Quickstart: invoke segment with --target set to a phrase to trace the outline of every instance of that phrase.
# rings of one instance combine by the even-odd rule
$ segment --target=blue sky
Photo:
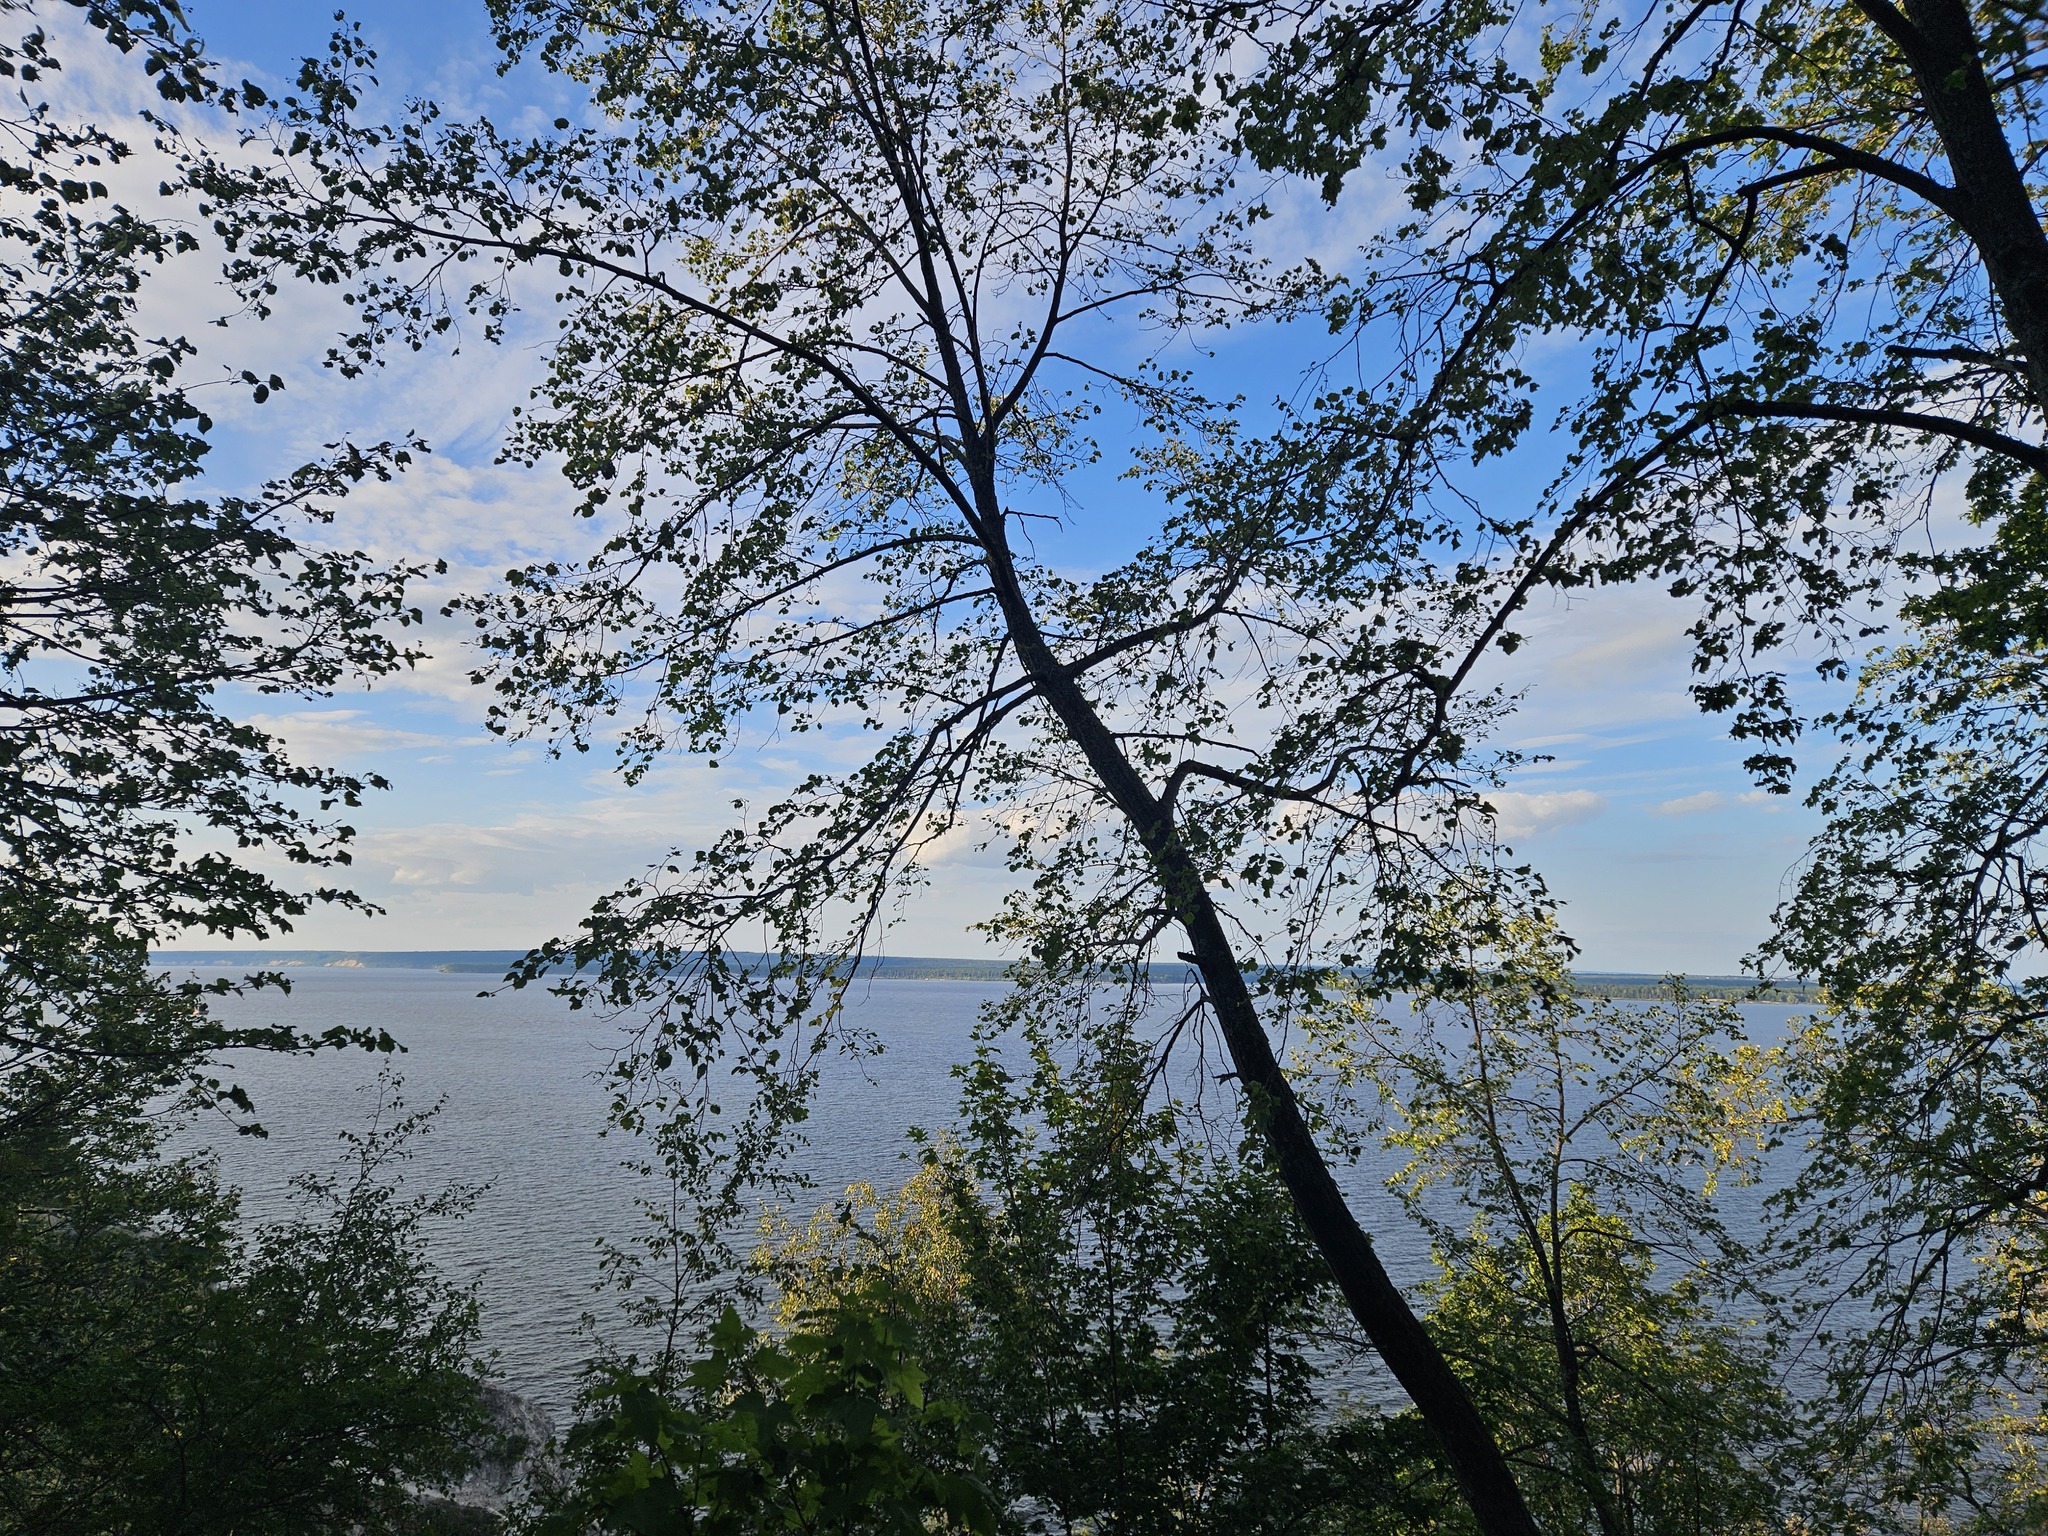
[[[1795,802],[1757,795],[1739,766],[1745,750],[1696,714],[1686,694],[1685,612],[1655,591],[1605,591],[1537,611],[1510,680],[1530,692],[1502,740],[1554,759],[1523,772],[1500,802],[1507,831],[1567,902],[1566,919],[1591,969],[1728,973],[1759,938],[1811,825]],[[308,757],[384,773],[396,786],[360,811],[355,885],[389,910],[380,920],[318,912],[287,941],[294,946],[391,949],[522,946],[571,927],[591,900],[675,845],[689,847],[718,829],[735,794],[760,799],[807,765],[783,743],[765,739],[719,768],[674,761],[634,790],[610,778],[600,753],[562,763],[482,731],[483,696],[468,685],[460,631],[436,627],[432,662],[387,687],[310,704],[249,703]],[[220,389],[214,474],[230,485],[288,466],[344,431],[360,439],[418,430],[436,450],[412,475],[352,498],[343,515],[345,535],[389,556],[447,556],[453,586],[487,580],[517,559],[575,547],[560,482],[492,464],[497,438],[539,367],[538,332],[516,333],[502,350],[471,343],[352,384],[322,371],[318,356],[339,315],[327,294],[289,294],[272,323],[203,330],[225,302],[200,262],[151,291],[151,319],[205,341],[205,368],[250,367],[284,376],[288,388],[262,409]],[[480,2],[397,3],[350,7],[384,57],[385,85],[502,118],[552,117],[574,98],[532,70],[498,78]],[[232,72],[286,86],[301,54],[320,51],[332,24],[329,5],[189,0],[193,23]],[[967,922],[987,912],[1002,889],[1002,872],[969,856],[935,871],[936,888],[888,941],[895,954],[980,954]],[[1291,225],[1296,238],[1341,247],[1346,225],[1308,210]],[[71,85],[112,97],[124,86],[102,70]],[[1292,381],[1279,370],[1238,387],[1284,393]]]

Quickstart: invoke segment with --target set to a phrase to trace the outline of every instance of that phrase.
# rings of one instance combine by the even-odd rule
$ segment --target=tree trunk
[[[2026,367],[2037,409],[2048,408],[2048,242],[2009,143],[1983,66],[1972,16],[1961,0],[1905,0],[1903,16],[1885,0],[1861,0],[1861,6],[1896,44],[1912,69],[1930,120],[1943,145],[1960,206],[1953,214],[1979,253]]]
[[[1157,796],[1126,756],[1082,689],[1052,653],[1024,597],[1005,549],[988,550],[995,589],[1021,663],[1109,795],[1145,845],[1166,899],[1185,933],[1232,1062],[1291,1199],[1358,1323],[1437,1438],[1484,1536],[1536,1536],[1537,1528],[1498,1444],[1457,1375],[1383,1267],[1368,1235],[1348,1208],[1270,1044],[1213,900]],[[1000,538],[1001,512],[984,513],[983,537]]]

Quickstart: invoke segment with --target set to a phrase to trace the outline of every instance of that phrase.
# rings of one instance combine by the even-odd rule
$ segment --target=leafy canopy
[[[352,827],[333,816],[378,781],[292,762],[276,739],[223,707],[222,690],[313,695],[411,662],[389,631],[420,617],[403,599],[406,570],[384,570],[318,536],[350,484],[388,476],[407,461],[404,445],[344,446],[248,495],[209,494],[201,485],[210,422],[187,388],[191,344],[136,330],[141,291],[152,272],[198,248],[189,229],[115,202],[101,175],[133,154],[116,132],[60,118],[33,95],[61,63],[36,27],[0,48],[0,74],[19,87],[13,107],[0,107],[0,624],[0,1067],[7,1075],[0,1124],[78,1113],[97,1094],[141,1094],[207,1077],[206,1061],[224,1046],[300,1044],[289,1032],[230,1030],[206,1016],[200,992],[149,975],[147,947],[183,930],[262,936],[285,929],[316,900],[364,905],[341,888],[296,889],[254,865],[257,850],[312,871],[347,863]],[[90,4],[84,17],[118,51],[137,53],[169,101],[214,100],[218,89],[174,6]],[[245,376],[258,401],[282,384]],[[0,13],[26,22],[33,10],[10,2]]]
[[[477,1297],[441,1277],[427,1252],[427,1229],[466,1207],[464,1191],[414,1197],[400,1190],[401,1165],[432,1115],[405,1112],[394,1080],[384,1080],[369,1130],[351,1136],[342,1166],[297,1177],[289,1215],[269,1223],[247,1223],[205,1163],[168,1156],[160,1127],[132,1120],[117,1143],[104,1136],[10,1137],[0,1148],[0,1262],[8,1276],[0,1339],[0,1530],[25,1536],[95,1536],[108,1531],[209,1536],[422,1529],[416,1489],[457,1483],[494,1441],[479,1392]]]
[[[603,1412],[580,1423],[567,1439],[568,1481],[536,1528],[543,1532],[681,1532],[720,1536],[791,1531],[853,1536],[921,1536],[934,1531],[994,1533],[994,1510],[976,1475],[979,1458],[971,1417],[954,1401],[929,1395],[900,1321],[849,1307],[773,1340],[757,1337],[729,1307],[711,1333],[708,1352],[683,1368],[679,1382],[621,1372],[598,1386],[594,1399]]]

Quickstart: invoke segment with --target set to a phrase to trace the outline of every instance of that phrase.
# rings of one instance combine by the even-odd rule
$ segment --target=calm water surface
[[[434,1231],[436,1254],[451,1275],[482,1286],[486,1346],[496,1350],[507,1384],[542,1401],[559,1418],[572,1397],[576,1366],[588,1350],[578,1326],[582,1314],[610,1310],[597,1289],[599,1239],[629,1239],[643,1224],[634,1202],[644,1182],[620,1166],[637,1144],[616,1133],[605,1137],[607,1092],[599,1080],[617,1037],[613,1027],[533,989],[480,997],[488,976],[382,969],[309,968],[293,972],[293,992],[224,1000],[219,1011],[235,1023],[275,1020],[312,1033],[337,1025],[388,1028],[406,1049],[393,1059],[356,1051],[305,1058],[239,1058],[230,1075],[252,1093],[268,1138],[237,1137],[223,1121],[202,1121],[189,1135],[218,1152],[225,1177],[242,1189],[244,1214],[260,1221],[286,1212],[291,1175],[342,1156],[341,1131],[364,1128],[375,1109],[377,1072],[388,1060],[403,1076],[407,1108],[444,1104],[404,1170],[408,1187],[432,1191],[456,1182],[488,1184],[467,1219]],[[811,1123],[805,1169],[825,1192],[857,1180],[901,1181],[909,1127],[945,1124],[957,1095],[949,1067],[964,1056],[976,1011],[994,990],[980,982],[876,981],[857,989],[854,1022],[880,1028],[890,1042],[887,1057],[867,1068],[841,1063],[827,1080]]]
[[[442,1100],[444,1106],[405,1170],[409,1187],[431,1191],[455,1182],[488,1184],[468,1218],[434,1232],[435,1253],[451,1276],[481,1285],[486,1347],[496,1351],[505,1382],[565,1419],[586,1344],[579,1318],[611,1309],[598,1287],[598,1242],[630,1238],[642,1223],[634,1204],[643,1182],[620,1166],[636,1147],[630,1139],[603,1136],[608,1095],[599,1079],[617,1038],[613,1027],[533,989],[479,997],[490,976],[382,969],[308,968],[293,972],[293,993],[226,1000],[220,1011],[238,1023],[272,1019],[312,1033],[337,1025],[388,1028],[407,1049],[395,1059],[410,1109]],[[976,1012],[998,989],[980,981],[874,980],[855,989],[852,1022],[878,1031],[889,1047],[880,1062],[834,1065],[808,1127],[812,1146],[803,1164],[824,1199],[855,1180],[891,1185],[907,1175],[907,1130],[948,1124],[958,1096],[949,1068],[965,1056]],[[260,1221],[283,1213],[292,1174],[336,1160],[343,1130],[364,1127],[375,1107],[374,1083],[386,1058],[352,1053],[238,1062],[233,1076],[254,1095],[268,1139],[237,1137],[217,1120],[194,1127],[192,1138],[218,1151],[225,1176],[244,1191],[244,1213]],[[1397,1282],[1412,1285],[1427,1269],[1426,1247],[1377,1183],[1378,1170],[1346,1169],[1341,1176]],[[1754,1039],[1777,1038],[1792,1008],[1745,1007]]]

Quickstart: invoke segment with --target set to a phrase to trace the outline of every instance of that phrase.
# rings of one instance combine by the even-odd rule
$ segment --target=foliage
[[[251,864],[256,849],[312,870],[346,863],[351,827],[330,817],[377,781],[291,762],[273,737],[222,709],[221,689],[312,694],[410,662],[386,631],[419,617],[403,603],[407,575],[310,539],[351,483],[388,476],[408,458],[404,445],[345,446],[249,495],[209,495],[198,489],[211,423],[184,380],[195,349],[181,338],[147,338],[135,323],[149,274],[198,248],[188,228],[117,203],[102,176],[132,158],[132,146],[106,128],[63,120],[29,94],[61,67],[48,35],[37,26],[0,48],[0,74],[21,91],[0,117],[0,557],[0,917],[0,1068],[8,1077],[5,1134],[91,1112],[94,1097],[194,1084],[218,1097],[205,1065],[222,1047],[302,1045],[288,1030],[230,1030],[206,1014],[202,988],[175,986],[147,971],[147,946],[178,930],[261,936],[284,929],[315,900],[363,904],[341,889],[293,890]],[[170,102],[215,100],[218,90],[175,5],[94,3],[79,8],[113,48],[135,54]],[[34,7],[8,0],[0,14],[30,22]],[[282,384],[245,377],[259,401]]]
[[[987,1420],[991,1479],[1017,1529],[1144,1534],[1303,1530],[1342,1495],[1351,1470],[1332,1451],[1310,1350],[1338,1327],[1328,1275],[1261,1159],[1256,1143],[1215,1125],[1213,1146],[1191,1128],[1132,1041],[1063,1038],[1042,1019],[1021,1026],[1029,1067],[1019,1079],[991,1044],[965,1074],[961,1140],[933,1144],[919,1173],[887,1200],[859,1187],[772,1253],[769,1266],[794,1312],[894,1305],[917,1330],[924,1363],[946,1390]]]
[[[592,1530],[718,1536],[788,1531],[837,1535],[920,1536],[936,1531],[993,1532],[994,1512],[977,1476],[980,1459],[972,1418],[959,1404],[926,1393],[924,1372],[910,1355],[905,1327],[892,1317],[847,1305],[825,1319],[807,1319],[774,1342],[755,1335],[729,1307],[712,1333],[707,1354],[687,1366],[676,1381],[621,1372],[599,1383],[593,1394],[598,1413],[573,1429],[565,1445],[570,1477],[536,1529],[571,1536]]]
[[[477,1387],[475,1296],[442,1281],[425,1255],[425,1225],[459,1212],[464,1196],[403,1197],[395,1170],[428,1117],[406,1114],[388,1091],[372,1129],[351,1138],[346,1168],[296,1180],[297,1214],[242,1236],[233,1200],[203,1164],[167,1157],[154,1127],[128,1120],[119,1145],[52,1133],[8,1139],[0,1159],[0,1260],[8,1279],[0,1310],[0,1529],[29,1536],[99,1536],[108,1531],[249,1536],[412,1529],[421,1516],[413,1489],[458,1480],[490,1439]]]
[[[1654,578],[1693,606],[1702,704],[1735,711],[1735,732],[1758,745],[1751,767],[1772,787],[1787,788],[1800,718],[1785,670],[1795,636],[1827,675],[1853,667],[1888,582],[1901,571],[1941,576],[1950,608],[1997,632],[2014,622],[2004,600],[2031,582],[2026,551],[2037,543],[2040,403],[2048,373],[2048,315],[2039,301],[2048,253],[2028,176],[2037,156],[2043,34],[2033,18],[1941,0],[1790,0],[1666,9],[1626,3],[1594,5],[1542,26],[1507,6],[1449,0],[1411,7],[1324,6],[1271,33],[1238,90],[1248,141],[1260,159],[1321,174],[1329,196],[1365,161],[1390,169],[1410,215],[1379,240],[1335,318],[1397,359],[1383,391],[1404,395],[1422,482],[1563,428],[1562,466],[1525,507],[1528,533],[1518,556],[1531,588]],[[1897,546],[1943,480],[1967,483],[1971,511],[1990,540],[1937,534],[1917,556]],[[1536,335],[1562,339],[1571,362],[1540,373],[1523,362]]]
[[[1799,1178],[1777,1203],[1791,1248],[1803,1261],[1808,1309],[1832,1390],[1815,1404],[1835,1501],[1852,1508],[1937,1512],[1957,1530],[2021,1530],[2039,1519],[2043,1426],[2036,1411],[2048,1361],[2041,1298],[2045,1236],[2039,1178],[2042,1117],[2041,1030],[2029,989],[1986,985],[1971,999],[1950,983],[1915,992],[1889,979],[1830,1009],[1810,1034],[1797,1065],[1810,1134]]]
[[[1452,903],[1436,919],[1468,946],[1468,982],[1417,1002],[1415,1018],[1400,1022],[1361,1007],[1352,1028],[1350,1067],[1383,1096],[1386,1144],[1408,1159],[1390,1181],[1431,1233],[1442,1272],[1429,1320],[1495,1424],[1546,1529],[1603,1534],[1779,1530],[1793,1485],[1786,1458],[1799,1441],[1771,1339],[1739,1318],[1773,1319],[1765,1255],[1734,1237],[1715,1198],[1724,1177],[1745,1175],[1786,1117],[1776,1056],[1743,1043],[1732,1007],[1700,1004],[1676,987],[1666,1005],[1642,1008],[1590,1002],[1572,992],[1565,946],[1542,909],[1473,912]]]
[[[1536,450],[1546,426],[1565,429],[1563,465],[1535,498],[1518,561],[1530,589],[1649,578],[1692,607],[1700,703],[1730,711],[1767,786],[1789,789],[1800,730],[1816,723],[1848,748],[1808,801],[1826,820],[1762,958],[1821,982],[1834,1008],[1799,1066],[1813,1161],[1780,1212],[1799,1229],[1805,1284],[1839,1395],[1827,1414],[1844,1499],[1903,1521],[2028,1525],[2025,1473],[2041,1317],[2036,1300],[2042,1179],[2036,842],[2043,820],[2038,659],[2043,641],[2043,406],[2048,397],[2048,246],[2041,215],[2043,28],[2033,11],[1932,0],[1584,7],[1538,30],[1513,7],[1456,2],[1409,7],[1327,5],[1269,33],[1236,95],[1257,157],[1322,175],[1328,195],[1365,163],[1393,167],[1409,210],[1335,315],[1366,354],[1389,341],[1421,465],[1452,479],[1471,458]],[[1801,652],[1829,679],[1861,674],[1855,699],[1814,719],[1790,665]],[[1528,368],[1535,337],[1561,338],[1575,367]],[[1904,630],[1890,650],[1864,654],[1888,623]]]
[[[1794,1482],[1789,1467],[1772,1460],[1797,1445],[1769,1352],[1728,1322],[1716,1285],[1725,1275],[1662,1277],[1653,1246],[1576,1187],[1567,1193],[1554,1225],[1541,1215],[1538,1244],[1495,1233],[1484,1217],[1438,1257],[1445,1270],[1428,1317],[1496,1422],[1514,1426],[1507,1445],[1545,1529],[1562,1532],[1761,1533],[1784,1530]],[[1553,1255],[1568,1253],[1561,1290]],[[1567,1342],[1560,1344],[1557,1304],[1561,1297]]]

